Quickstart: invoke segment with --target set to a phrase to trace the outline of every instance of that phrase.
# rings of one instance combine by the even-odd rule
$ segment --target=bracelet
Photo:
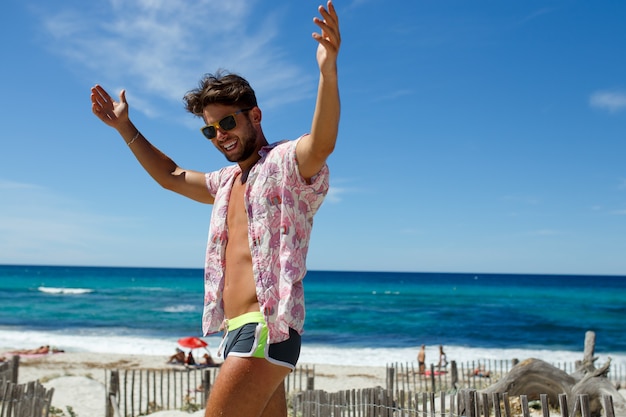
[[[137,132],[133,138],[128,142],[127,143],[128,146],[131,146],[135,140],[139,137],[140,133],[138,130]]]

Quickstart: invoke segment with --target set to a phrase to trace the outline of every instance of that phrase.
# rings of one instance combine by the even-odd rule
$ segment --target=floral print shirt
[[[314,215],[323,202],[329,187],[329,171],[326,164],[315,177],[307,182],[299,173],[295,151],[298,140],[284,141],[264,147],[260,152],[261,158],[250,171],[244,196],[248,219],[248,234],[258,301],[268,326],[270,343],[275,343],[289,339],[289,326],[302,334],[305,314],[302,280],[306,273],[306,259]],[[223,297],[226,244],[228,240],[227,217],[229,198],[234,179],[241,170],[237,164],[206,174],[207,187],[215,199],[211,217],[206,254],[204,282],[205,286],[203,321],[203,333],[207,335],[219,331],[224,319]]]

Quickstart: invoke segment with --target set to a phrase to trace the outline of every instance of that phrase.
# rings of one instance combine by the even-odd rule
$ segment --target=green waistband
[[[227,321],[229,331],[242,327],[246,324],[253,323],[265,323],[264,315],[260,312],[249,312],[228,320]]]

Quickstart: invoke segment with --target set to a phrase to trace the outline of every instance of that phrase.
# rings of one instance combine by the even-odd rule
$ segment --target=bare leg
[[[265,408],[261,417],[287,417],[287,408],[286,395],[283,382],[277,387]]]
[[[283,380],[291,372],[288,368],[272,364],[265,359],[255,358],[241,358],[230,355],[224,362],[213,386],[206,406],[205,417],[216,417],[220,416],[235,417],[275,417],[286,416],[286,404]]]

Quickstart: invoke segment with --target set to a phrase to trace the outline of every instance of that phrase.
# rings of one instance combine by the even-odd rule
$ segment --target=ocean
[[[309,271],[304,281],[307,312],[300,363],[381,366],[394,362],[415,362],[419,345],[426,344],[427,363],[436,362],[438,346],[443,345],[449,360],[466,361],[537,358],[552,362],[573,362],[582,358],[585,334],[589,330],[596,332],[596,355],[600,365],[610,356],[613,364],[626,364],[626,276],[580,276],[487,274],[359,272]],[[13,349],[50,345],[64,350],[170,356],[178,339],[187,336],[201,336],[201,318],[203,294],[203,270],[197,269],[32,266],[0,265],[0,353]],[[220,334],[205,338],[212,352],[218,349]]]

